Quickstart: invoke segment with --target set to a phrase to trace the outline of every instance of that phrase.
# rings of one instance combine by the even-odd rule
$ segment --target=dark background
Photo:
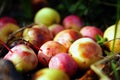
[[[6,16],[10,16],[16,19],[20,25],[24,24],[28,24],[33,23],[33,19],[36,12],[43,7],[47,7],[45,6],[51,7],[57,10],[60,14],[62,19],[65,17],[66,16],[70,14],[75,14],[83,18],[85,25],[94,25],[104,30],[109,26],[115,23],[116,22],[117,14],[117,0],[0,0],[0,17]],[[61,19],[61,24],[62,22],[62,21]]]

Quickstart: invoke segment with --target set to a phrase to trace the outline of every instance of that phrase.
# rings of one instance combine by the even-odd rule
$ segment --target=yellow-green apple
[[[63,26],[64,25],[58,24],[53,24],[49,26],[48,27],[51,32],[52,32],[53,36],[54,38],[56,34],[65,29]]]
[[[38,59],[39,61],[43,66],[44,67],[48,66],[49,60],[54,56],[57,54],[61,53],[62,52],[67,52],[67,49],[61,44],[55,41],[48,41],[44,43],[40,48],[38,54]]]
[[[0,39],[6,43],[10,34],[14,32],[20,28],[20,27],[17,23],[17,22],[14,18],[10,17],[6,17],[8,16],[0,18]]]
[[[65,28],[66,29],[74,29],[79,31],[82,27],[84,24],[83,19],[77,15],[74,15],[73,14],[66,16],[63,20],[63,25]]]
[[[17,45],[12,48],[11,49],[4,57],[3,59],[8,60],[12,61],[15,66],[17,70],[18,71],[23,72],[27,72],[32,70],[35,69],[38,64],[38,60],[37,56],[33,50],[33,49],[28,46],[24,44],[19,44]]]
[[[53,37],[51,32],[49,31],[48,27],[44,26],[46,25],[41,24],[39,25],[33,25],[32,27],[28,28],[26,28],[23,32],[23,39],[29,42],[37,48],[38,48],[44,43],[47,41],[52,40]]]
[[[53,40],[58,42],[65,46],[68,50],[69,48],[74,41],[82,37],[80,33],[78,31],[71,29],[66,29],[61,31],[57,34],[56,35],[53,39]]]
[[[66,73],[60,70],[56,69],[54,69],[44,68],[39,70],[33,75],[33,79],[31,80],[70,80],[70,79]]]
[[[107,38],[108,41],[105,42],[105,44],[104,44],[106,46],[106,48],[108,48],[108,50],[114,52],[114,53],[119,53],[120,51],[119,47],[120,47],[119,43],[120,44],[120,23],[118,23],[118,25],[117,24],[116,37],[115,37],[115,40],[114,40],[114,36],[115,36],[115,27],[116,27],[116,24],[114,24],[108,27],[108,28],[106,28],[106,30],[104,31],[103,38]],[[114,43],[114,41],[116,42]],[[113,43],[114,43],[114,44]],[[114,45],[114,46],[113,46]]]
[[[58,69],[64,71],[69,77],[73,77],[77,71],[78,67],[78,65],[74,59],[67,53],[60,53],[62,54],[57,54],[50,59],[49,64],[49,68],[52,69]]]
[[[34,19],[34,22],[37,24],[41,24],[42,23],[48,26],[53,24],[56,23],[60,23],[61,19],[60,15],[58,11],[52,8],[48,7],[44,7],[42,8],[36,12]]]
[[[90,65],[97,61],[101,59],[102,55],[102,49],[100,45],[92,39],[90,38],[81,38],[79,39],[74,42],[73,43],[70,47],[69,50],[69,54],[72,56],[79,66],[79,69],[84,70],[86,70],[90,68]]]
[[[95,26],[85,26],[80,30],[80,34],[81,33],[83,37],[88,37],[96,41],[96,35],[101,35],[99,36],[103,37],[103,31],[99,28]]]

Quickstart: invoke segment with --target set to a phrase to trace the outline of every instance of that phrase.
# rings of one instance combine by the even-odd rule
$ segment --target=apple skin
[[[48,41],[44,43],[40,48],[38,54],[38,59],[39,61],[43,66],[44,67],[48,66],[49,60],[54,56],[57,54],[61,53],[62,52],[67,52],[67,49],[61,44],[55,41]]]
[[[66,29],[74,29],[79,31],[82,27],[84,23],[82,19],[83,18],[78,17],[80,16],[74,15],[73,14],[71,15],[66,16],[63,20],[63,25],[65,28]]]
[[[48,27],[51,32],[52,32],[53,36],[54,38],[56,34],[65,29],[63,26],[64,25],[57,24],[53,24],[49,26]]]
[[[58,54],[52,57],[49,62],[49,68],[52,69],[58,69],[63,71],[67,74],[68,74],[69,77],[75,76],[74,75],[76,72],[78,68],[78,65],[73,58],[69,55],[67,54],[69,53],[61,53],[59,54]]]
[[[0,20],[0,26],[2,26],[8,23],[12,23],[18,25],[17,21],[13,18],[8,16],[3,16],[5,17],[1,17]]]
[[[84,70],[86,70],[90,68],[90,65],[97,61],[101,59],[102,55],[102,49],[99,44],[98,44],[93,40],[90,38],[81,38],[79,39],[74,42],[73,43],[70,47],[69,50],[69,54],[74,58],[72,59],[76,59],[75,60],[79,66],[79,69]]]
[[[33,75],[33,79],[31,80],[70,80],[70,79],[67,74],[60,70],[56,69],[54,69],[44,68],[39,70]]]
[[[36,12],[34,19],[34,21],[36,24],[40,24],[41,23],[47,26],[51,25],[55,23],[60,23],[61,19],[60,15],[55,9],[48,7],[44,7],[42,8]]]
[[[14,18],[6,16],[1,18],[0,19],[0,39],[6,43],[10,34],[14,32],[20,28],[20,27],[17,23],[17,22]]]
[[[38,60],[37,56],[33,50],[28,46],[24,44],[19,44],[17,45],[10,49],[12,50],[10,51],[5,55],[3,59],[8,60],[10,60],[12,63],[13,61],[13,63],[15,66],[17,71],[22,72],[27,72],[32,70],[35,69],[38,64]]]
[[[66,47],[67,49],[68,50],[72,43],[76,40],[82,37],[82,36],[78,31],[71,29],[66,29],[61,31],[57,34],[56,35],[53,39],[53,40],[58,42]]]
[[[41,45],[50,40],[52,40],[53,36],[51,32],[49,31],[48,27],[44,26],[46,25],[41,24],[39,25],[34,25],[30,28],[26,28],[23,32],[23,39],[29,42],[37,48],[39,48]]]
[[[81,33],[83,37],[88,37],[96,41],[96,35],[101,35],[99,36],[103,37],[103,33],[101,29],[96,27],[97,26],[85,26],[80,30],[80,34]]]

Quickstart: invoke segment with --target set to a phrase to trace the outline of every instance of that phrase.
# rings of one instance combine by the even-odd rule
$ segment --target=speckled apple
[[[79,69],[84,70],[86,70],[90,68],[90,65],[94,63],[95,62],[96,62],[102,58],[102,50],[101,46],[92,39],[90,38],[81,38],[79,39],[74,42],[73,43],[70,47],[69,50],[69,54],[72,56],[79,66]]]
[[[55,41],[48,41],[44,43],[40,48],[38,54],[38,59],[41,64],[45,67],[48,66],[49,60],[54,56],[57,54],[61,53],[62,52],[67,52],[67,49],[61,44]]]
[[[60,53],[62,54],[58,54],[52,57],[49,62],[49,68],[52,69],[58,69],[64,71],[69,77],[73,77],[77,71],[78,67],[78,65],[74,59],[67,53]]]
[[[71,29],[66,29],[61,31],[57,34],[56,35],[53,39],[53,40],[58,42],[63,45],[68,49],[69,49],[69,48],[74,41],[82,37],[82,36],[78,31]]]
[[[22,72],[27,72],[32,70],[35,69],[38,64],[38,60],[37,56],[33,50],[28,46],[24,44],[19,44],[17,45],[10,49],[12,50],[10,51],[5,55],[3,59],[8,60],[10,60],[12,63],[13,61],[13,63],[15,66],[17,70],[17,71]]]

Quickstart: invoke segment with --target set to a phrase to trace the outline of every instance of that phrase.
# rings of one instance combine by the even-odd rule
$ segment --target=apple
[[[82,70],[86,70],[90,68],[90,65],[97,61],[101,59],[102,55],[102,49],[100,45],[92,39],[90,38],[81,38],[79,39],[74,42],[73,43],[70,47],[69,49],[69,53],[77,63],[79,65],[79,69]]]
[[[8,16],[0,18],[0,40],[1,38],[3,42],[4,41],[6,43],[10,34],[14,32],[20,28],[20,26],[18,25],[16,20],[10,17],[6,17]]]
[[[103,37],[103,33],[101,29],[95,26],[85,26],[80,30],[80,34],[81,33],[83,37],[88,37],[96,41],[96,35],[101,35],[99,36]]]
[[[42,67],[47,67],[50,59],[57,54],[61,53],[62,52],[67,52],[67,49],[61,44],[55,41],[51,41],[53,40],[49,41],[48,41],[43,44],[40,48],[38,52],[38,58],[39,62],[44,66]]]
[[[106,37],[108,41],[111,40],[115,39],[114,38],[115,32],[115,28],[116,24],[114,24],[110,26],[105,29],[103,36],[105,39]],[[116,34],[116,38],[120,38],[120,22],[117,26]]]
[[[66,29],[61,31],[57,34],[56,35],[53,39],[53,40],[58,42],[66,47],[67,49],[68,50],[72,43],[76,40],[82,37],[80,33],[78,31],[71,29]]]
[[[35,16],[34,17],[34,23],[38,24],[42,24],[41,23],[46,25],[47,26],[51,25],[55,23],[60,23],[61,18],[60,15],[57,10],[54,9],[49,7],[44,7],[42,8],[36,12]]]
[[[39,70],[33,75],[33,79],[31,80],[70,80],[70,79],[67,74],[60,70],[56,69],[54,69],[44,68]]]
[[[50,59],[49,64],[49,68],[52,69],[58,69],[63,71],[70,77],[74,76],[75,72],[76,73],[78,66],[78,65],[73,58],[69,55],[67,54],[69,53],[60,53],[62,54],[57,54]]]
[[[53,24],[49,26],[48,27],[51,32],[52,32],[53,36],[54,38],[56,34],[65,29],[63,26],[64,25],[58,24]]]
[[[82,27],[84,24],[84,23],[81,17],[80,17],[76,15],[70,14],[72,15],[69,15],[65,17],[64,17],[63,21],[63,25],[65,28],[66,29],[74,29],[79,31]]]
[[[3,59],[8,60],[10,60],[12,63],[13,61],[13,63],[15,66],[17,70],[17,71],[22,72],[27,72],[32,70],[35,69],[38,64],[38,60],[37,56],[33,50],[33,49],[28,46],[24,44],[19,44],[17,45],[12,48],[11,49],[3,58]]]
[[[35,25],[31,26],[33,27],[27,28],[23,31],[23,39],[29,42],[37,48],[39,48],[41,45],[47,41],[52,40],[53,36],[51,32],[49,31],[48,27],[44,26],[46,25],[41,24],[37,25],[39,24]]]

